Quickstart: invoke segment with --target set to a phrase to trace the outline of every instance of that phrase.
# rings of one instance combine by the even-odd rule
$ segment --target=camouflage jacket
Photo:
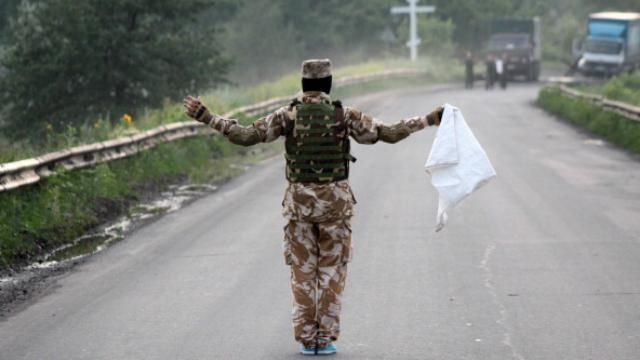
[[[283,214],[286,219],[313,222],[323,222],[353,216],[353,206],[356,201],[347,179],[335,182],[323,184],[301,183],[289,183],[285,193],[283,204]],[[220,132],[232,142],[236,144],[247,146],[263,142],[271,142],[285,135],[288,119],[295,119],[295,107],[285,106],[247,126],[243,126],[233,119],[227,119],[214,115],[208,125]],[[348,135],[360,144],[373,144],[379,141],[394,143],[427,126],[427,116],[418,116],[402,120],[393,124],[385,124],[353,108],[345,107],[344,112]],[[322,92],[306,92],[298,97],[298,101],[305,103],[331,103],[330,97]],[[440,125],[438,121],[432,125]]]

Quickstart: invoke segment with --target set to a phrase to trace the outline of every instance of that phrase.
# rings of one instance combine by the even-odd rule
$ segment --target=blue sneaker
[[[326,345],[327,346],[319,347],[318,346],[316,353],[319,355],[328,355],[335,354],[337,353],[337,349],[336,345],[331,342]]]
[[[315,355],[316,353],[316,348],[314,347],[307,347],[302,344],[300,344],[299,352],[303,355]]]

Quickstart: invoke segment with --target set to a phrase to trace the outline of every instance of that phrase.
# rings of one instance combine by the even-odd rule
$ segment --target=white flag
[[[449,104],[445,104],[442,119],[425,165],[425,169],[431,176],[432,185],[436,188],[439,194],[438,210],[437,214],[436,231],[440,231],[446,225],[448,218],[447,213],[457,204],[473,192],[485,184],[496,175],[495,171],[485,152],[466,123],[460,109]]]

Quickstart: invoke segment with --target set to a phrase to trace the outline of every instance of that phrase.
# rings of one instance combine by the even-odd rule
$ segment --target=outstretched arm
[[[189,96],[183,100],[186,114],[193,119],[206,124],[218,131],[230,140],[232,143],[244,146],[249,146],[264,142],[270,142],[275,140],[283,134],[286,128],[287,111],[286,107],[280,109],[271,114],[257,120],[253,123],[247,126],[239,125],[236,119],[227,119],[215,114],[210,113],[206,106],[201,102],[199,98]]]
[[[379,121],[368,115],[362,113],[356,109],[346,108],[345,113],[345,117],[349,124],[351,135],[358,143],[367,144],[375,144],[378,140],[389,143],[395,143],[407,137],[412,133],[423,129],[428,126],[439,126],[442,115],[443,107],[438,107],[426,116],[418,116],[407,119],[403,119],[393,124],[386,124]]]

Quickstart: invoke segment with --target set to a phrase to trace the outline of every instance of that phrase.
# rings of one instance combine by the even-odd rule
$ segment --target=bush
[[[538,99],[538,104],[546,110],[576,125],[583,127],[593,133],[600,136],[613,143],[636,153],[640,153],[640,123],[626,118],[619,114],[604,110],[598,106],[586,101],[570,98],[562,94],[560,90],[556,88],[545,88],[540,91]]]
[[[626,102],[639,106],[640,106],[640,72],[635,72],[637,73],[618,76],[611,79],[602,87],[602,95],[610,99]]]
[[[75,172],[62,172],[58,175],[47,179],[34,186],[22,188],[6,193],[0,193],[0,201],[3,205],[0,209],[0,259],[1,268],[21,259],[26,259],[45,250],[53,248],[82,234],[86,227],[96,224],[101,220],[98,215],[104,205],[117,206],[128,193],[127,187],[112,170],[109,164],[102,164],[93,168]]]

